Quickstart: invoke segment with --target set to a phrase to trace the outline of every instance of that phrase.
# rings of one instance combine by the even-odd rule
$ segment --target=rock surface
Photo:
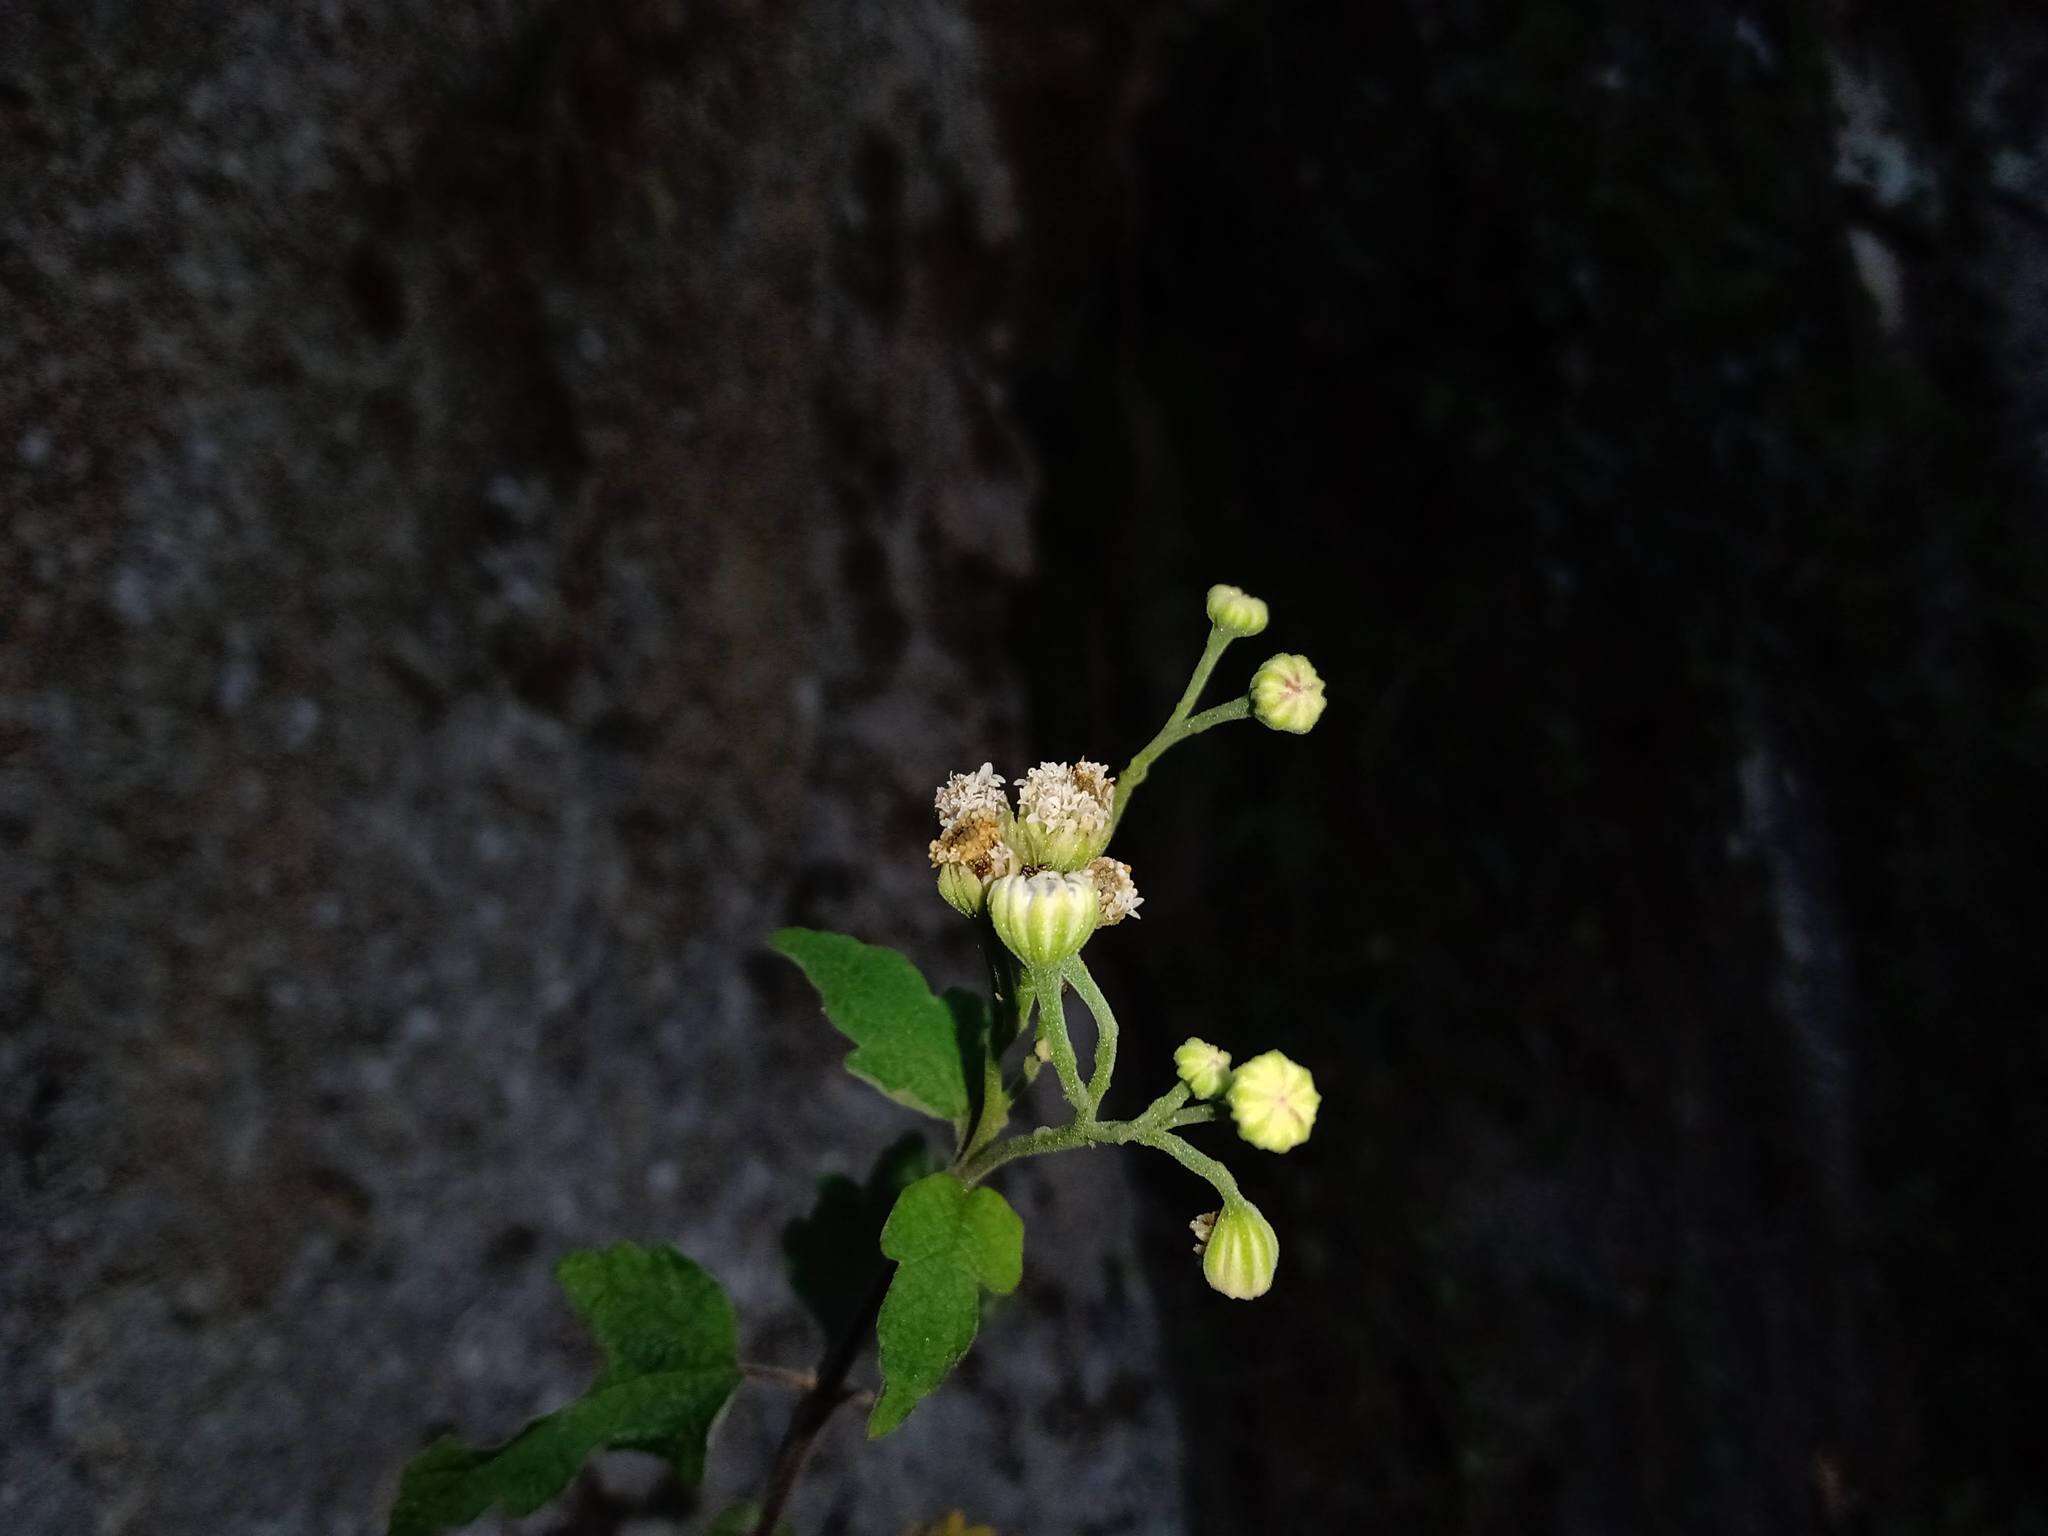
[[[900,944],[945,980],[974,974],[921,860],[931,785],[954,766],[1021,759],[1020,689],[996,639],[1031,572],[1031,469],[999,390],[1004,265],[1017,220],[971,24],[945,0],[782,6],[341,0],[293,8],[244,1],[205,8],[31,5],[0,26],[0,294],[0,1019],[0,1201],[0,1529],[173,1536],[376,1531],[402,1461],[435,1425],[495,1436],[578,1388],[590,1360],[547,1275],[554,1255],[595,1240],[673,1235],[732,1289],[750,1356],[800,1364],[819,1347],[780,1281],[776,1240],[822,1166],[858,1170],[906,1119],[837,1069],[841,1046],[761,936],[794,919]],[[1014,1181],[1031,1233],[1025,1290],[993,1320],[960,1383],[877,1448],[845,1422],[824,1442],[798,1509],[801,1529],[887,1534],[956,1504],[1006,1530],[1176,1530],[1177,1440],[1113,1163]],[[530,1530],[674,1530],[688,1510],[627,1457]],[[785,1405],[748,1387],[713,1451],[712,1498],[756,1485]]]

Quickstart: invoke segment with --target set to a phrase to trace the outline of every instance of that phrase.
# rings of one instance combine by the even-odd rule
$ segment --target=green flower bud
[[[938,891],[942,898],[964,916],[973,917],[979,914],[985,906],[987,882],[965,864],[950,863],[940,865],[937,876]]]
[[[1099,922],[1099,900],[1093,880],[1087,876],[1046,871],[1033,875],[1009,875],[994,881],[988,891],[988,910],[999,938],[1021,960],[1035,971],[1048,971],[1079,951]]]
[[[1208,588],[1206,610],[1213,625],[1235,639],[1256,636],[1268,626],[1268,604],[1233,585],[1217,584]]]
[[[1173,1054],[1177,1075],[1196,1099],[1212,1099],[1222,1093],[1230,1080],[1230,1053],[1197,1038],[1191,1037]]]
[[[1228,1102],[1239,1133],[1249,1144],[1281,1154],[1309,1139],[1321,1100],[1309,1071],[1277,1051],[1268,1051],[1244,1063],[1233,1074],[1228,1091]]]
[[[1105,765],[1082,759],[1073,764],[1046,762],[1028,771],[1018,787],[1018,811],[1006,835],[1024,865],[1067,872],[1079,871],[1100,855],[1109,841],[1114,804],[1114,782]]]
[[[1250,689],[1252,712],[1259,721],[1276,730],[1303,735],[1313,728],[1326,706],[1324,683],[1305,656],[1282,653],[1272,657],[1255,672]]]
[[[1231,1299],[1254,1299],[1266,1293],[1273,1283],[1278,1263],[1278,1244],[1275,1230],[1254,1204],[1239,1202],[1192,1223],[1202,1257],[1204,1277],[1212,1288]]]

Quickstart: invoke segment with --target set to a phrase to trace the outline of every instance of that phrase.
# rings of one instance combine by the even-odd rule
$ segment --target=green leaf
[[[733,1307],[709,1273],[674,1249],[621,1243],[606,1249],[570,1253],[557,1265],[557,1279],[604,1351],[606,1366],[582,1398],[536,1421],[495,1449],[474,1449],[446,1436],[415,1458],[405,1470],[389,1526],[390,1536],[419,1536],[472,1522],[497,1503],[513,1516],[528,1514],[563,1490],[592,1451],[602,1448],[639,1450],[665,1456],[685,1484],[701,1480],[707,1434],[739,1382]]]
[[[873,1439],[894,1430],[920,1401],[936,1389],[970,1347],[978,1329],[981,1290],[1008,1295],[1021,1280],[1023,1225],[1013,1208],[991,1187],[969,1190],[950,1174],[941,1172],[912,1184],[899,1198],[881,1233],[882,1252],[899,1263],[877,1322],[884,1390],[869,1419],[868,1432]]]
[[[921,1133],[912,1132],[883,1150],[864,1186],[840,1174],[819,1180],[817,1201],[809,1215],[790,1222],[783,1231],[783,1248],[791,1286],[815,1316],[828,1339],[836,1339],[858,1320],[876,1278],[876,1251],[883,1226],[902,1189],[933,1171],[935,1160]]]
[[[971,1100],[953,1015],[907,958],[892,949],[868,945],[848,936],[790,927],[772,936],[771,947],[800,967],[821,996],[828,1019],[857,1046],[846,1059],[847,1069],[899,1103],[954,1124],[964,1137]]]

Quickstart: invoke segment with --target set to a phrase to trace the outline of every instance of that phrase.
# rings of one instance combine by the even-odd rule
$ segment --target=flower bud
[[[1021,960],[1035,971],[1050,970],[1080,950],[1099,920],[1099,901],[1093,880],[1085,874],[1064,874],[1047,871],[1032,875],[1009,875],[994,881],[988,891],[988,910],[999,938]]]
[[[1127,917],[1136,918],[1144,899],[1137,891],[1128,864],[1106,857],[1097,857],[1086,866],[1086,873],[1094,880],[1098,894],[1099,926],[1115,926]]]
[[[1177,1075],[1196,1099],[1212,1099],[1222,1093],[1230,1081],[1230,1053],[1197,1038],[1191,1037],[1175,1051],[1174,1058]]]
[[[948,862],[939,867],[937,878],[938,891],[942,898],[964,916],[971,918],[979,914],[985,906],[987,882],[966,865]]]
[[[1073,764],[1045,762],[1027,772],[1018,789],[1018,811],[1008,835],[1012,846],[1025,865],[1067,872],[1080,870],[1102,853],[1109,840],[1114,804],[1114,782],[1105,765],[1082,759]]]
[[[1204,1277],[1212,1288],[1231,1299],[1254,1299],[1266,1293],[1273,1283],[1278,1263],[1277,1233],[1255,1205],[1240,1201],[1192,1224],[1202,1256]]]
[[[1208,589],[1206,607],[1208,616],[1215,627],[1234,638],[1244,638],[1257,635],[1268,626],[1268,604],[1233,585],[1217,584]]]
[[[1305,735],[1313,727],[1325,709],[1326,701],[1323,681],[1305,656],[1282,653],[1272,657],[1256,671],[1249,690],[1253,713],[1258,720],[1276,730]]]
[[[1241,1138],[1264,1150],[1283,1153],[1309,1139],[1321,1100],[1309,1071],[1277,1051],[1268,1051],[1244,1063],[1234,1072],[1228,1090],[1228,1103]]]

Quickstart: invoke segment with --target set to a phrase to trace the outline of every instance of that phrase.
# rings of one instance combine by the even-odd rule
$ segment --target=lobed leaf
[[[1023,1226],[1020,1218],[997,1191],[984,1187],[969,1190],[949,1173],[940,1172],[912,1184],[900,1196],[881,1232],[882,1252],[899,1263],[880,1313],[877,1332],[884,1389],[868,1421],[870,1438],[888,1434],[943,1381],[971,1345],[978,1330],[982,1290],[1008,1295],[1021,1280]]]
[[[847,1069],[898,1103],[954,1124],[964,1137],[970,1108],[969,1088],[953,1011],[936,996],[908,958],[886,947],[867,945],[849,936],[789,927],[771,937],[772,948],[799,966],[821,997],[828,1019],[857,1046],[846,1059]]]
[[[686,1484],[700,1481],[708,1433],[739,1382],[734,1313],[724,1291],[708,1273],[673,1248],[620,1243],[606,1249],[572,1252],[557,1266],[557,1279],[604,1351],[605,1367],[583,1397],[530,1424],[502,1446],[478,1450],[446,1436],[408,1463],[389,1522],[390,1536],[421,1536],[474,1521],[496,1504],[514,1516],[528,1514],[558,1494],[596,1449],[631,1449],[663,1455]]]

